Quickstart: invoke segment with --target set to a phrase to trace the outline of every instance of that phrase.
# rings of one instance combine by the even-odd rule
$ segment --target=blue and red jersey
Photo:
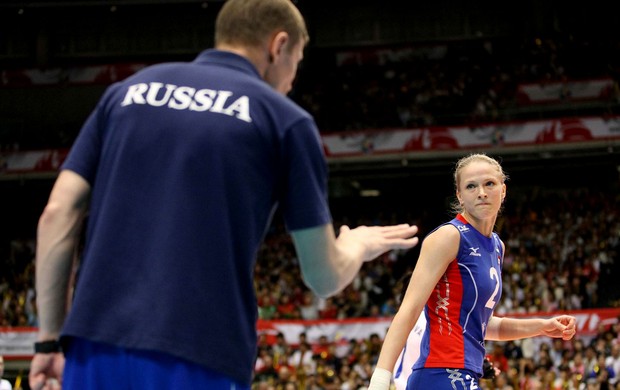
[[[446,224],[452,224],[460,233],[460,242],[457,257],[452,261],[432,292],[424,309],[427,322],[426,330],[422,339],[420,357],[414,366],[414,370],[422,368],[464,368],[482,375],[482,370],[485,353],[485,346],[484,342],[487,326],[502,292],[501,269],[503,258],[503,250],[501,240],[495,232],[489,237],[482,234],[466,221],[461,214]]]

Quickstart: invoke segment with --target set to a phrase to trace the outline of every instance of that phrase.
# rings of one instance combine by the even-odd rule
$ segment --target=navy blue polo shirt
[[[254,66],[244,58],[230,52],[206,50],[190,63],[170,63],[151,66],[109,87],[84,125],[63,166],[85,178],[93,186],[84,248],[73,305],[63,330],[63,336],[76,336],[123,347],[162,351],[198,363],[246,384],[250,384],[256,351],[257,306],[253,282],[255,258],[275,210],[279,207],[289,231],[317,226],[332,222],[327,200],[327,167],[318,130],[311,116],[288,98],[276,92],[261,79]]]

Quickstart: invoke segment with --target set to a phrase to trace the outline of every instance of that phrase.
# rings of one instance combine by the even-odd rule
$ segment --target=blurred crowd
[[[618,252],[620,248],[620,197],[615,193],[582,188],[565,191],[533,189],[525,191],[511,190],[511,198],[498,221],[497,230],[507,245],[503,268],[503,296],[496,313],[528,313],[620,306],[620,290],[608,291],[610,279],[618,266]],[[256,286],[260,318],[265,319],[339,319],[357,317],[382,317],[394,315],[398,306],[399,279],[407,269],[413,269],[415,259],[393,251],[376,261],[366,263],[351,285],[333,298],[318,299],[300,283],[301,277],[297,266],[292,241],[276,224],[263,245],[256,270]],[[354,225],[369,221],[360,218]],[[388,221],[400,220],[396,216]]]
[[[481,380],[480,389],[515,390],[585,390],[620,389],[620,322],[614,325],[601,328],[595,336],[585,340],[579,337],[567,342],[557,339],[553,340],[541,338],[525,340],[521,342],[489,343],[487,357],[496,369],[495,378]],[[288,343],[282,334],[278,334],[276,343],[260,345],[255,366],[256,373],[253,388],[257,390],[344,390],[365,389],[368,384],[378,357],[382,341],[377,333],[365,339],[340,342],[321,337],[318,343],[308,344],[306,333],[299,333],[299,340],[294,343]]]
[[[532,120],[544,118],[620,114],[620,40],[612,36],[595,40],[559,33],[554,36],[538,37],[485,38],[350,48],[318,47],[310,45],[307,49],[290,97],[313,115],[320,130],[325,133],[332,132],[439,126],[468,125],[501,121]],[[7,128],[0,135],[0,154],[35,147],[69,147],[85,117],[69,118],[58,124],[49,123],[42,129],[30,129],[26,138],[23,130]],[[584,101],[562,92],[554,103],[521,105],[518,98],[518,86],[525,83],[549,84],[610,79],[613,84],[601,97]],[[94,107],[101,93],[100,87],[85,84],[78,87],[93,90],[81,98]],[[42,87],[29,86],[31,90]]]
[[[530,313],[620,306],[620,291],[613,283],[619,272],[618,253],[620,246],[620,198],[617,193],[585,188],[564,191],[535,189],[511,189],[511,197],[498,221],[497,229],[507,246],[503,269],[503,295],[496,313]],[[281,223],[276,219],[259,253],[255,276],[260,319],[347,319],[361,317],[391,317],[399,306],[400,278],[415,265],[410,254],[393,252],[366,264],[350,286],[332,298],[320,299],[307,289],[301,281],[293,246]],[[486,389],[595,389],[620,388],[620,383],[613,387],[620,375],[620,324],[601,328],[595,337],[578,337],[571,343],[544,339],[489,344],[489,356],[502,372],[496,379],[483,382]],[[377,334],[363,340],[329,340],[326,336],[311,344],[302,333],[300,339],[292,344],[281,337],[272,345],[263,340],[257,355],[255,389],[358,389],[366,385],[378,355],[381,340]],[[13,240],[8,257],[4,259],[0,293],[2,297],[1,327],[37,326],[34,281],[34,240]],[[351,224],[368,223],[370,219],[360,215],[358,221],[346,221]]]
[[[539,188],[525,191],[511,191],[512,200],[498,222],[498,229],[507,246],[503,277],[503,295],[496,313],[529,313],[620,306],[620,291],[613,283],[619,272],[618,253],[620,246],[620,197],[614,192],[601,192],[584,188],[571,191],[546,191]],[[261,251],[256,280],[260,316],[264,319],[342,319],[356,317],[391,317],[399,306],[400,278],[404,269],[411,268],[414,264],[398,267],[402,254],[392,253],[365,265],[353,283],[334,298],[318,299],[301,285],[291,242],[275,228]],[[505,343],[495,342],[488,344],[489,358],[501,372],[494,380],[483,380],[482,389],[620,389],[620,317],[614,325],[601,326],[594,337],[578,337],[570,342],[540,338]],[[296,343],[287,343],[281,334],[274,345],[262,344],[257,358],[255,389],[360,389],[367,385],[382,341],[377,334],[363,340],[329,340],[324,336],[315,344],[308,344],[304,333]]]
[[[313,114],[321,131],[332,131],[459,125],[499,121],[537,119],[551,115],[570,116],[620,114],[618,84],[620,79],[620,41],[612,37],[595,41],[560,34],[556,36],[541,38],[480,39],[411,46],[352,50],[333,53],[308,52],[307,64],[303,64],[292,97]],[[517,97],[517,87],[524,83],[547,83],[590,80],[610,77],[614,82],[613,89],[596,104],[577,104],[568,96],[558,96],[556,104],[539,105],[535,107],[520,107]],[[337,66],[324,60],[331,57]]]
[[[516,88],[519,83],[576,80],[609,77],[615,80],[616,89],[608,102],[600,106],[602,116],[610,108],[617,110],[620,103],[617,86],[620,75],[620,42],[585,42],[568,37],[502,43],[483,40],[443,44],[433,48],[400,52],[398,56],[384,56],[369,62],[358,56],[333,57],[339,66],[322,64],[316,58],[320,53],[310,53],[292,96],[315,116],[321,131],[335,131],[403,127],[454,125],[520,119],[522,111],[516,110]],[[617,191],[598,191],[592,188],[582,188],[565,191],[530,188],[511,192],[505,210],[498,220],[497,229],[507,246],[504,264],[502,299],[497,309],[497,314],[544,312],[620,306],[620,291],[614,283],[620,269],[620,198]],[[364,265],[350,286],[332,298],[318,299],[302,282],[293,246],[280,221],[275,220],[258,255],[255,278],[259,317],[266,320],[287,319],[336,319],[392,316],[399,306],[400,278],[415,266],[415,256],[409,253],[392,252]],[[488,344],[489,356],[501,373],[494,379],[481,382],[484,389],[620,389],[620,324],[599,329],[596,337],[578,338],[570,342],[539,340]],[[296,343],[288,343],[280,336],[276,344],[261,342],[256,362],[255,389],[333,389],[350,390],[367,386],[382,341],[377,334],[363,340],[330,340],[325,336],[317,343],[308,343],[303,332]],[[0,327],[37,327],[36,296],[34,290],[34,263],[35,241],[32,237],[13,239],[7,248],[0,248],[0,296],[2,300]],[[350,225],[368,224],[369,216],[348,216]],[[402,216],[391,214],[378,223],[401,221]],[[572,114],[586,113],[571,105]],[[526,111],[531,115],[544,115],[537,111]],[[435,226],[421,226],[423,232]]]

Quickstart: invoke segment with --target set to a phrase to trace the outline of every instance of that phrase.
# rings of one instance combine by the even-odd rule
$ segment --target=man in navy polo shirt
[[[318,296],[329,297],[347,286],[364,263],[392,249],[407,249],[417,244],[417,227],[406,225],[342,228],[336,238],[327,201],[327,167],[318,131],[311,116],[287,98],[308,38],[303,18],[290,0],[228,0],[216,20],[215,48],[203,52],[192,62],[155,65],[109,87],[83,127],[57,179],[38,225],[36,285],[40,327],[29,379],[32,389],[53,388],[61,381],[64,389],[249,389],[256,350],[257,309],[252,280],[255,257],[275,210],[279,207],[296,248],[304,281]],[[74,251],[87,213],[85,243],[70,312],[67,308]]]

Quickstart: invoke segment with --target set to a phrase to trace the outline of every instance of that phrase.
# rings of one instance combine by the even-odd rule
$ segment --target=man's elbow
[[[303,278],[306,285],[314,294],[320,298],[325,299],[333,296],[342,291],[343,287],[339,286],[335,280],[329,280],[332,278],[318,276],[312,277],[304,276]]]
[[[311,291],[318,297],[322,299],[326,299],[332,297],[341,291],[342,290],[326,289],[318,289],[311,286],[308,286]]]
[[[39,218],[38,225],[38,230],[45,230],[45,228],[49,226],[53,226],[63,212],[63,206],[57,202],[49,202],[45,207]]]

